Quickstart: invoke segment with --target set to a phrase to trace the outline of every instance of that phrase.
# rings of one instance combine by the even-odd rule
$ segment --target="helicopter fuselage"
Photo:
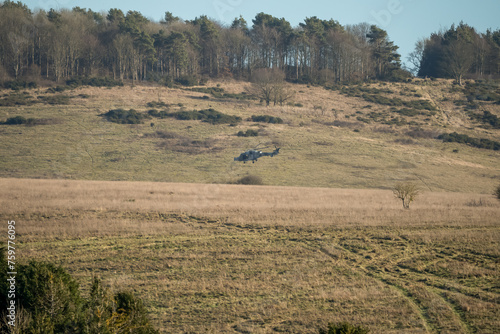
[[[273,157],[273,156],[278,154],[279,152],[279,148],[276,148],[276,150],[270,153],[260,151],[251,149],[244,152],[240,154],[240,156],[234,158],[234,161],[242,161],[245,163],[248,161],[252,161],[252,164],[253,163],[263,156],[269,156]]]

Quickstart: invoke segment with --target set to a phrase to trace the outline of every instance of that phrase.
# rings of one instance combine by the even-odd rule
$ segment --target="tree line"
[[[485,33],[479,33],[472,27],[462,22],[457,25],[452,25],[449,29],[434,33],[428,38],[420,40],[416,44],[415,51],[411,53],[409,59],[414,66],[418,76],[424,77],[451,78],[455,79],[457,83],[461,85],[464,77],[480,78],[489,77],[498,78],[500,75],[500,29],[495,31],[489,30]]]
[[[295,28],[287,20],[262,13],[257,14],[250,25],[241,17],[235,18],[230,26],[225,26],[203,15],[190,21],[180,19],[168,11],[160,22],[153,22],[136,11],[123,12],[119,9],[110,9],[106,15],[78,7],[69,10],[65,9],[33,12],[21,2],[5,1],[0,6],[0,81],[15,80],[22,78],[41,78],[58,82],[77,76],[107,76],[115,79],[169,81],[182,78],[221,77],[250,78],[254,70],[262,68],[276,69],[283,72],[287,80],[318,83],[359,81],[372,78],[387,79],[401,71],[400,56],[397,52],[398,47],[389,39],[386,31],[365,23],[343,26],[337,21],[308,17]]]
[[[376,26],[365,23],[343,26],[338,21],[308,17],[294,28],[287,20],[263,13],[258,13],[249,25],[241,15],[226,26],[203,15],[191,20],[183,20],[167,11],[160,22],[151,21],[136,11],[124,12],[114,7],[104,14],[78,7],[67,9],[32,12],[25,4],[6,0],[0,4],[0,83],[12,80],[49,80],[59,82],[77,77],[108,77],[116,80],[155,81],[167,84],[176,81],[188,83],[207,77],[231,77],[251,80],[256,70],[269,69],[282,74],[287,81],[326,84],[357,82],[373,79],[398,80],[409,78],[410,73],[402,67],[397,45],[390,41],[386,31]],[[415,50],[409,57],[414,73],[424,77],[451,77],[460,82],[464,76],[500,76],[500,30],[480,33],[468,25],[461,23],[445,31],[439,32],[417,42]]]

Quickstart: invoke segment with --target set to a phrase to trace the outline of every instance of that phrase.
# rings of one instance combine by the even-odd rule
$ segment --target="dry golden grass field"
[[[157,327],[163,333],[316,333],[328,323],[345,321],[370,328],[372,333],[495,333],[500,327],[500,247],[500,208],[494,196],[466,193],[423,192],[407,211],[389,190],[362,190],[291,187],[144,182],[0,179],[1,220],[16,220],[18,239],[18,258],[53,262],[64,267],[88,290],[92,277],[98,276],[113,290],[131,290],[143,299]]]
[[[130,290],[143,300],[160,333],[317,333],[329,323],[347,322],[368,327],[372,333],[497,333],[500,326],[500,202],[491,194],[500,184],[500,151],[437,140],[438,134],[455,132],[477,138],[500,142],[500,130],[484,121],[482,113],[500,117],[500,106],[485,99],[471,103],[466,88],[454,86],[449,80],[416,80],[406,83],[370,83],[333,90],[294,84],[295,95],[285,106],[266,106],[258,100],[244,98],[249,84],[232,80],[211,82],[200,88],[221,88],[232,96],[215,96],[207,91],[149,85],[108,88],[81,87],[60,92],[43,88],[14,92],[0,89],[0,218],[5,232],[7,220],[16,220],[18,262],[48,261],[64,267],[79,281],[85,296],[95,275],[113,290]],[[133,109],[145,116],[151,108],[171,112],[213,109],[242,119],[238,124],[212,124],[200,121],[150,117],[139,124],[118,124],[105,120],[101,115],[115,108]],[[396,183],[407,181],[417,184],[422,192],[407,210],[391,191]],[[233,157],[258,145],[268,151],[281,147],[279,156],[261,158],[256,164],[234,162]],[[284,123],[274,124],[251,121],[254,114],[281,118]],[[8,125],[3,122],[15,116],[34,119],[27,125]],[[262,185],[235,185],[246,175],[261,181]],[[386,101],[408,104],[416,107],[390,107]],[[258,137],[236,136],[248,130],[257,131]]]

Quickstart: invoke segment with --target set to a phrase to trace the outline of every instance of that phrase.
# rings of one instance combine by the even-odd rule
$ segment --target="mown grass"
[[[316,333],[328,323],[347,322],[368,327],[375,333],[477,332],[492,333],[499,327],[498,242],[500,235],[498,200],[491,195],[424,192],[413,204],[410,210],[404,210],[389,190],[365,190],[139,182],[0,179],[1,220],[16,220],[19,261],[44,260],[64,266],[87,290],[93,276],[99,276],[113,290],[131,290],[143,299],[156,325],[162,332],[261,333],[279,332],[296,333]]]

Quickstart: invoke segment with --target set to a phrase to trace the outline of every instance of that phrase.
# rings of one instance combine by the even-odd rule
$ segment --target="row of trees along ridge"
[[[205,16],[198,17],[191,21],[184,21],[168,12],[160,23],[151,21],[135,10],[125,13],[118,9],[110,9],[107,15],[76,7],[71,10],[32,11],[20,2],[5,1],[0,6],[0,81],[38,77],[58,81],[76,76],[111,76],[117,79],[148,80],[174,80],[184,76],[189,77],[209,76],[213,77],[230,76],[238,78],[250,78],[253,70],[259,68],[270,68],[282,70],[288,80],[312,82],[344,82],[374,78],[388,78],[400,69],[400,55],[396,52],[398,48],[388,38],[387,32],[377,27],[364,23],[355,25],[343,26],[334,20],[323,20],[316,17],[307,18],[295,28],[284,18],[279,19],[264,13],[257,14],[250,27],[242,17],[236,18],[228,28]]]
[[[230,26],[225,26],[203,15],[191,21],[184,21],[167,11],[162,22],[153,22],[136,11],[123,12],[119,9],[111,9],[105,14],[79,8],[33,12],[21,2],[4,1],[0,6],[0,82],[23,78],[43,78],[57,82],[76,76],[104,76],[116,79],[149,80],[168,82],[181,78],[220,77],[250,78],[256,68],[272,68],[283,72],[287,80],[320,84],[375,79],[388,80],[406,78],[410,73],[402,70],[398,46],[389,40],[387,32],[376,26],[365,23],[342,26],[337,20],[323,20],[316,17],[308,17],[295,28],[288,21],[263,13],[256,14],[251,26],[241,17],[235,19]],[[482,34],[466,24],[461,24],[446,31],[432,34],[429,38],[418,41],[415,50],[409,58],[419,76],[454,78],[460,83],[465,74],[500,76],[500,30]]]

